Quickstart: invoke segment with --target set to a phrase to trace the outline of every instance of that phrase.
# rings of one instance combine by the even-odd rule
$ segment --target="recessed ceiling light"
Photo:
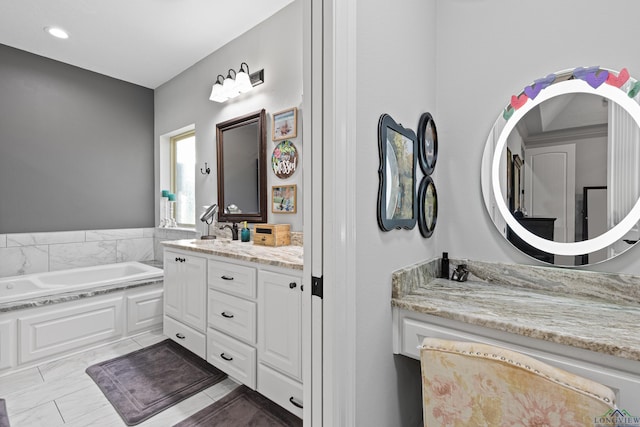
[[[68,33],[64,30],[58,27],[53,27],[49,26],[44,28],[44,31],[53,36],[57,38],[64,39],[68,39],[69,37]]]

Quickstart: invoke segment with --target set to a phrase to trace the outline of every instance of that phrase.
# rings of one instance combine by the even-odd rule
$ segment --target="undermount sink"
[[[233,240],[226,238],[218,238],[214,239],[204,239],[206,240],[198,239],[193,239],[190,243],[201,246],[213,246],[223,244],[228,244]]]

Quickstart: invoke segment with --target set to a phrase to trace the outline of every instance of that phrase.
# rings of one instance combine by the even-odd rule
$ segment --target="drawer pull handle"
[[[229,357],[224,354],[226,353],[222,353],[221,352],[220,357],[223,359],[227,361],[232,361],[233,359],[233,357]]]
[[[289,398],[290,403],[297,407],[301,409],[303,408],[303,404],[298,402],[293,396]]]
[[[229,314],[225,312],[222,312],[221,315],[226,318],[233,318],[234,316],[233,314]]]
[[[290,289],[292,289],[296,288],[297,284],[296,282],[289,282],[291,283],[289,285]]]
[[[176,333],[176,337],[180,339],[185,339],[185,335],[184,335],[181,333]]]
[[[224,280],[228,280],[230,281],[235,279],[233,278],[235,277],[224,275],[220,277]]]

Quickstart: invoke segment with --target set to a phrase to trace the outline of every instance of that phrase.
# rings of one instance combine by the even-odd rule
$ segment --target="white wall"
[[[392,351],[391,282],[391,271],[435,256],[439,248],[437,243],[441,229],[438,223],[432,237],[424,240],[418,229],[383,232],[378,228],[376,216],[376,201],[378,186],[377,170],[379,165],[377,142],[377,123],[381,114],[387,113],[404,126],[416,130],[422,112],[431,112],[440,130],[439,114],[435,107],[435,81],[436,15],[435,0],[399,0],[394,2],[365,0],[357,2],[356,43],[357,55],[356,130],[357,157],[353,163],[356,168],[357,191],[356,269],[357,273],[356,310],[357,322],[356,417],[358,426],[407,426],[421,423],[420,369],[417,362],[402,356],[394,356]],[[442,178],[443,167],[438,159],[433,176],[438,192],[444,185]]]
[[[354,162],[357,172],[357,304],[357,335],[356,416],[358,425],[415,425],[416,411],[421,411],[419,365],[392,355],[390,293],[390,274],[394,269],[447,252],[453,257],[498,262],[530,264],[535,262],[515,250],[496,230],[487,213],[481,196],[480,171],[482,154],[489,131],[511,96],[535,79],[553,72],[578,66],[597,65],[618,70],[627,67],[633,76],[640,77],[640,56],[633,54],[639,33],[636,21],[640,4],[632,0],[619,0],[603,5],[592,0],[540,1],[534,3],[509,0],[403,0],[395,2],[366,0],[356,2],[357,76],[357,158]],[[387,113],[404,125],[414,129],[422,111],[431,111],[438,127],[439,157],[434,176],[439,202],[438,222],[432,239],[423,239],[417,230],[382,233],[377,226],[375,212],[378,163],[376,125],[380,114]],[[637,247],[614,260],[592,268],[605,271],[640,273]]]
[[[441,247],[449,249],[451,256],[486,261],[531,264],[536,262],[517,252],[499,235],[485,210],[480,187],[480,161],[486,138],[496,118],[512,96],[535,79],[553,72],[580,66],[595,65],[618,70],[626,67],[635,78],[640,77],[640,56],[635,54],[639,32],[636,17],[640,10],[640,3],[632,0],[617,0],[603,4],[592,0],[539,1],[533,6],[527,2],[507,0],[456,1],[442,0],[437,2],[437,99],[440,148],[438,189],[441,210],[437,230]],[[640,273],[639,248],[634,248],[615,259],[591,268],[598,271]]]
[[[270,165],[271,155],[276,145],[271,139],[271,114],[292,107],[300,107],[302,102],[302,6],[300,1],[291,4],[260,24],[205,58],[155,90],[156,192],[156,207],[159,202],[160,184],[159,172],[160,150],[158,146],[161,136],[195,123],[196,137],[196,214],[200,215],[202,206],[217,203],[216,124],[264,108],[267,114],[267,198],[270,203],[272,185],[297,184],[299,209],[296,214],[273,214],[268,203],[268,223],[291,223],[291,231],[302,231],[302,209],[304,198],[302,191],[302,170],[301,166],[289,179],[279,179],[273,173]],[[209,101],[211,88],[218,74],[225,75],[230,68],[237,70],[242,62],[247,62],[251,72],[265,69],[265,83],[256,87],[253,91],[221,104]],[[300,111],[298,117],[298,137],[292,139],[298,151],[300,166],[304,153],[304,143],[301,137],[302,122]],[[210,176],[198,173],[206,161],[211,169]],[[202,226],[199,222],[196,226],[200,232]],[[211,24],[216,25],[214,16]]]

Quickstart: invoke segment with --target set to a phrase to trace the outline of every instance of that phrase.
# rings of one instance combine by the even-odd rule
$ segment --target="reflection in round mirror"
[[[399,191],[399,175],[397,158],[395,154],[395,151],[390,141],[387,140],[386,176],[387,181],[386,186],[387,205],[386,210],[387,219],[392,219],[396,213],[396,208],[398,207]]]
[[[524,253],[538,260],[560,266],[576,266],[600,262],[611,258],[627,250],[638,240],[640,212],[640,107],[637,102],[640,85],[624,70],[618,72],[592,67],[560,72],[535,81],[518,96],[513,96],[511,102],[499,116],[487,139],[482,166],[482,188],[486,207],[494,223],[503,236]]]

